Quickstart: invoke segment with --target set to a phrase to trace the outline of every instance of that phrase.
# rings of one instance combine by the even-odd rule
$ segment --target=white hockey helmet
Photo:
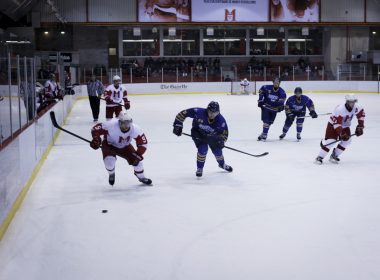
[[[355,94],[349,94],[345,96],[346,103],[347,102],[357,102],[358,100]]]
[[[113,81],[121,81],[121,80],[120,76],[116,75],[114,76],[113,77]]]
[[[128,131],[128,128],[129,130],[131,124],[133,121],[131,117],[131,116],[128,115],[127,112],[122,111],[121,113],[120,111],[119,117],[118,115],[120,129],[123,131]]]
[[[247,78],[244,78],[244,81],[247,81]]]

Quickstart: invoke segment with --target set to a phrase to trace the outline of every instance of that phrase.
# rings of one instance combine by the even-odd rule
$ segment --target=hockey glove
[[[143,160],[143,157],[139,154],[137,152],[133,152],[131,155],[131,162],[130,164],[134,166],[136,166],[140,163],[139,162]]]
[[[225,141],[222,135],[210,135],[212,136],[208,136],[207,141],[208,143],[211,147],[220,149],[224,148],[224,145]]]
[[[99,137],[94,137],[90,143],[90,147],[96,150],[100,147],[101,143],[101,138]]]
[[[183,126],[179,124],[175,124],[173,127],[173,133],[178,136],[181,136],[182,134],[182,132]]]
[[[130,102],[128,101],[124,103],[124,106],[126,110],[130,109]]]
[[[364,128],[365,127],[358,125],[356,128],[355,132],[356,136],[360,136],[363,135],[364,131],[363,132]]]
[[[258,107],[261,108],[263,107],[263,101],[258,101]]]
[[[277,107],[277,111],[280,112],[284,110],[285,109],[284,105],[280,105],[282,106]]]
[[[350,138],[350,134],[347,133],[347,131],[342,131],[341,135],[340,136],[341,140],[346,141],[348,141]]]
[[[309,112],[309,115],[313,118],[317,118],[318,117],[317,113],[313,110]]]

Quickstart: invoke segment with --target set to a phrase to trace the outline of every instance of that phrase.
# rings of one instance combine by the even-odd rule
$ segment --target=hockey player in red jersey
[[[116,156],[126,159],[129,164],[133,166],[135,175],[141,183],[148,185],[152,185],[152,180],[147,178],[144,176],[143,159],[143,154],[145,153],[147,146],[147,140],[145,135],[141,128],[132,122],[132,118],[125,112],[121,112],[117,118],[114,118],[109,121],[95,125],[92,129],[91,133],[93,138],[90,145],[93,149],[97,149],[101,147],[102,150],[105,167],[109,173],[109,184],[114,186],[115,178],[115,168]],[[133,147],[131,143],[134,138],[137,148]],[[101,138],[103,135],[103,141]]]
[[[315,161],[318,164],[322,164],[324,158],[329,152],[331,147],[329,144],[337,140],[340,140],[336,148],[334,148],[330,157],[330,161],[334,163],[338,163],[340,161],[339,157],[341,154],[348,146],[351,142],[351,132],[350,130],[351,122],[354,116],[358,119],[358,123],[355,130],[355,135],[360,136],[363,134],[364,126],[365,113],[363,108],[357,103],[357,99],[354,94],[350,94],[345,96],[345,104],[338,105],[331,116],[327,125],[325,137],[324,141],[321,141],[321,150]]]
[[[121,79],[119,76],[115,75],[113,78],[113,84],[108,86],[105,91],[106,109],[106,119],[109,120],[115,115],[116,118],[119,115],[122,110],[123,105],[127,111],[130,107],[130,103],[127,97],[127,91],[124,86],[123,87],[121,83]]]

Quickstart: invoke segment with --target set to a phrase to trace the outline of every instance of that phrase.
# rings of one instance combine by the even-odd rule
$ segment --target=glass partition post
[[[265,65],[264,67],[264,81],[266,81],[267,74],[267,70]]]
[[[12,120],[12,107],[11,90],[11,59],[9,51],[8,53],[8,87],[9,93],[8,91],[9,102],[9,106],[10,124],[10,134],[12,139],[13,139],[13,135]]]
[[[292,73],[293,81],[295,81],[295,67],[293,64],[292,69]]]
[[[220,74],[221,82],[223,82],[223,71],[221,66],[220,68]]]
[[[364,65],[364,69],[362,70],[364,70],[363,75],[363,79],[365,82],[366,78],[366,65]]]
[[[26,110],[27,120],[27,124],[29,121],[28,114],[29,110],[29,106],[28,101],[30,97],[29,98],[28,87],[28,81],[27,64],[27,59],[28,58],[24,57],[24,80],[25,78],[24,87],[24,98]],[[61,76],[60,79],[62,78]]]
[[[22,126],[21,121],[21,91],[20,82],[21,84],[20,77],[20,59],[19,55],[16,56],[17,62],[17,79],[18,97],[18,101],[19,119],[19,128],[21,129]]]
[[[322,80],[324,80],[324,66],[322,66]]]

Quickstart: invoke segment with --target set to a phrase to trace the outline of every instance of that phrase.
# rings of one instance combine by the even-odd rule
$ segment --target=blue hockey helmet
[[[217,113],[215,112],[220,112],[220,108],[218,102],[212,101],[208,104],[207,109],[210,112]]]
[[[208,104],[207,109],[208,117],[211,119],[213,119],[219,114],[220,110],[218,102],[212,101]]]
[[[302,95],[302,88],[300,87],[296,87],[294,91],[294,93],[297,97],[298,96]]]

